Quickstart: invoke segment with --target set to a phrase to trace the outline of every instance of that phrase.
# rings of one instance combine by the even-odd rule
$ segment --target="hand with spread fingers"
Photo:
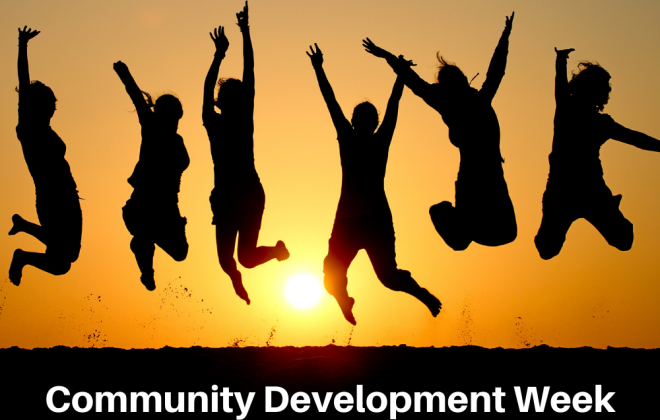
[[[19,43],[23,43],[27,44],[28,41],[37,36],[40,32],[40,31],[30,29],[32,28],[27,28],[27,26],[23,26],[25,27],[21,30],[22,29],[18,28],[19,34]]]
[[[224,55],[228,49],[229,43],[227,38],[224,32],[224,26],[220,26],[213,30],[215,31],[209,34],[214,43],[216,48],[216,52]]]
[[[306,54],[310,57],[313,67],[315,67],[322,66],[323,62],[323,56],[322,52],[316,43],[313,45],[316,47],[316,51],[314,51],[314,47],[310,46],[310,52],[306,52]]]

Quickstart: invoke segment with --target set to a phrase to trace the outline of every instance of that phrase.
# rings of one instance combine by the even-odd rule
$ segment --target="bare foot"
[[[287,260],[290,256],[290,254],[285,245],[283,241],[281,241],[281,240],[277,242],[275,247],[277,252],[277,260],[281,262],[282,261]]]
[[[148,291],[152,291],[156,289],[155,281],[153,275],[149,276],[142,275],[140,279],[142,283],[146,288]]]
[[[237,275],[231,279],[233,287],[237,296],[238,296],[245,301],[249,306],[251,302],[248,296],[248,294],[242,283],[242,276],[240,272],[237,272]]]
[[[427,306],[430,311],[435,318],[440,312],[442,305],[440,301],[426,289],[422,288],[419,294],[418,299]]]
[[[347,321],[353,325],[356,325],[356,321],[352,312],[352,309],[355,303],[355,298],[349,298],[341,301],[337,300],[344,316]]]
[[[19,286],[21,281],[22,275],[22,270],[25,264],[22,260],[24,250],[23,252],[21,249],[16,249],[13,255],[13,258],[9,270],[9,279],[14,285]]]
[[[8,234],[10,235],[14,235],[24,230],[21,227],[21,225],[26,222],[25,221],[20,215],[16,214],[15,213],[12,217],[13,226],[12,227]]]

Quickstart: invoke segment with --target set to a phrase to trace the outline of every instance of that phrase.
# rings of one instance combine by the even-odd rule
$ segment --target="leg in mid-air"
[[[543,215],[540,228],[534,240],[537,249],[542,259],[547,260],[552,258],[559,254],[566,239],[566,235],[571,225],[578,217],[569,204],[561,203],[548,200],[546,191],[543,202]]]
[[[12,219],[13,225],[11,229],[8,233],[10,235],[15,235],[18,233],[23,232],[28,234],[34,237],[42,243],[46,244],[45,232],[43,228],[39,225],[28,221],[24,219],[18,214],[13,214]]]
[[[234,258],[235,245],[238,232],[237,223],[229,218],[222,218],[214,217],[214,221],[216,225],[216,239],[217,251],[219,262],[223,271],[230,277],[235,293],[249,305],[250,301],[248,294],[243,285],[241,272],[237,269],[237,264]]]
[[[150,291],[155,290],[155,285],[153,265],[153,260],[155,249],[153,239],[139,235],[134,236],[130,243],[130,247],[135,256],[141,275],[140,279],[143,285]]]
[[[21,281],[23,268],[27,265],[33,266],[41,270],[54,275],[62,275],[67,273],[70,269],[71,263],[55,253],[41,253],[27,252],[20,249],[15,249],[9,271],[9,280],[18,287]]]
[[[475,243],[487,246],[500,246],[514,241],[517,236],[517,223],[514,209],[504,177],[493,176],[488,181],[484,180],[474,187],[473,199],[467,201],[469,209],[467,209],[468,216],[464,218],[470,226],[470,236]]]
[[[329,247],[328,254],[325,259],[323,271],[325,275],[324,280],[324,285],[328,293],[332,295],[336,300],[346,320],[351,324],[356,325],[356,321],[352,312],[355,301],[356,300],[348,295],[347,286],[347,272],[350,265],[357,254],[360,248],[352,234],[356,233],[355,226],[350,225],[350,219],[336,219],[329,242]]]
[[[627,251],[631,249],[634,239],[633,228],[633,224],[627,220],[620,210],[619,206],[622,196],[618,195],[616,196],[608,197],[607,203],[605,203],[600,207],[594,209],[584,216],[587,221],[588,221],[597,229],[610,245],[622,251]]]
[[[273,259],[280,261],[288,259],[290,254],[283,241],[278,241],[275,246],[257,246],[258,239],[264,210],[265,200],[263,189],[260,184],[258,188],[251,188],[240,201],[237,217],[238,223],[238,245],[237,254],[240,264],[246,268],[250,269],[265,263]]]
[[[426,306],[434,317],[439,314],[441,307],[441,302],[426,289],[421,287],[411,276],[410,272],[397,268],[395,249],[395,235],[389,210],[376,212],[369,222],[365,231],[366,242],[365,249],[370,259],[378,278],[384,286],[392,290],[406,293],[416,298]]]
[[[186,236],[185,227],[188,220],[180,215],[178,207],[170,208],[168,217],[162,223],[162,229],[157,229],[154,242],[177,262],[183,261],[187,256],[189,248]]]
[[[444,201],[434,205],[429,210],[430,217],[436,230],[448,246],[457,251],[461,251],[466,249],[472,241],[465,229],[462,216],[452,204],[448,201]]]

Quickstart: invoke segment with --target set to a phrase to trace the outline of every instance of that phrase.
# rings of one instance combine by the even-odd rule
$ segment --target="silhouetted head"
[[[588,107],[595,107],[598,111],[602,111],[609,100],[609,94],[612,90],[609,82],[611,77],[609,73],[597,63],[593,62],[584,61],[579,63],[578,68],[579,70],[577,74],[573,73],[572,78],[569,83],[569,91],[571,98],[579,104]]]
[[[183,115],[182,105],[178,98],[173,95],[169,94],[164,94],[159,97],[156,101],[154,107],[154,111],[155,115],[160,116],[166,119],[177,120],[181,119]]]
[[[21,105],[21,106],[27,108],[28,112],[40,119],[50,119],[53,115],[56,109],[56,102],[57,100],[51,88],[50,88],[38,80],[33,81],[27,86],[22,89],[21,96],[25,99]],[[16,89],[17,93],[19,90],[17,87]]]
[[[379,115],[377,109],[372,103],[366,101],[357,105],[354,109],[351,121],[351,123],[355,131],[359,135],[370,135],[374,133],[379,123]]]
[[[467,78],[461,70],[453,63],[447,62],[438,52],[437,56],[439,63],[437,78],[438,85],[442,96],[450,98],[466,94],[472,89]]]
[[[219,88],[218,95],[215,101],[215,105],[222,111],[224,112],[240,106],[244,100],[243,85],[241,81],[233,78],[221,79],[218,82]]]

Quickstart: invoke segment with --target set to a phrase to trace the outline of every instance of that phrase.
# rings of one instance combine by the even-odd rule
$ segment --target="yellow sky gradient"
[[[17,120],[17,27],[27,25],[43,32],[29,43],[30,77],[51,86],[59,101],[51,125],[67,145],[67,158],[81,194],[84,226],[81,256],[67,275],[55,277],[28,266],[19,288],[9,283],[6,276],[14,249],[43,250],[44,246],[25,234],[3,237],[0,244],[0,347],[107,346],[130,348],[173,346],[283,345],[383,345],[440,346],[472,344],[488,347],[522,347],[530,345],[660,348],[660,155],[611,141],[601,151],[606,180],[614,194],[623,194],[622,212],[635,225],[635,242],[630,252],[614,250],[584,219],[573,224],[561,254],[550,261],[542,261],[532,243],[540,222],[553,128],[554,47],[576,49],[568,61],[571,71],[580,59],[597,61],[611,73],[613,92],[605,111],[621,124],[660,139],[657,98],[660,94],[660,3],[653,1],[476,1],[392,0],[250,1],[250,22],[255,55],[255,159],[267,198],[259,244],[270,245],[282,238],[291,252],[291,259],[241,271],[252,302],[249,307],[233,293],[230,281],[218,264],[208,195],[213,187],[213,170],[208,139],[201,120],[202,86],[215,49],[207,33],[219,25],[225,26],[230,45],[220,76],[242,77],[242,43],[235,15],[243,7],[243,1],[25,1],[6,4],[0,17],[0,198],[0,232],[9,231],[14,212],[36,222],[33,185],[14,131]],[[406,89],[403,96],[388,165],[386,191],[394,217],[398,264],[443,301],[443,310],[436,319],[413,298],[384,288],[377,279],[364,251],[349,268],[349,293],[355,297],[356,328],[345,322],[333,298],[325,292],[316,307],[296,310],[283,296],[287,279],[304,272],[322,279],[322,266],[340,192],[341,172],[336,135],[305,50],[315,41],[324,50],[325,70],[345,114],[366,98],[383,113],[395,78],[388,65],[363,51],[361,40],[368,36],[378,45],[417,62],[416,71],[429,82],[435,76],[437,50],[460,67],[480,88],[506,18],[515,9],[516,15],[511,36],[507,72],[493,103],[501,125],[505,174],[518,219],[519,235],[514,243],[494,249],[473,244],[464,252],[453,252],[436,233],[428,216],[429,205],[453,199],[459,151],[448,142],[447,129],[437,113]],[[111,65],[119,59],[127,64],[140,87],[153,94],[176,93],[185,109],[179,128],[192,162],[182,178],[179,209],[188,219],[189,258],[178,264],[158,248],[154,262],[157,290],[149,293],[142,284],[120,211],[132,190],[126,180],[137,162],[141,130],[129,98]]]

